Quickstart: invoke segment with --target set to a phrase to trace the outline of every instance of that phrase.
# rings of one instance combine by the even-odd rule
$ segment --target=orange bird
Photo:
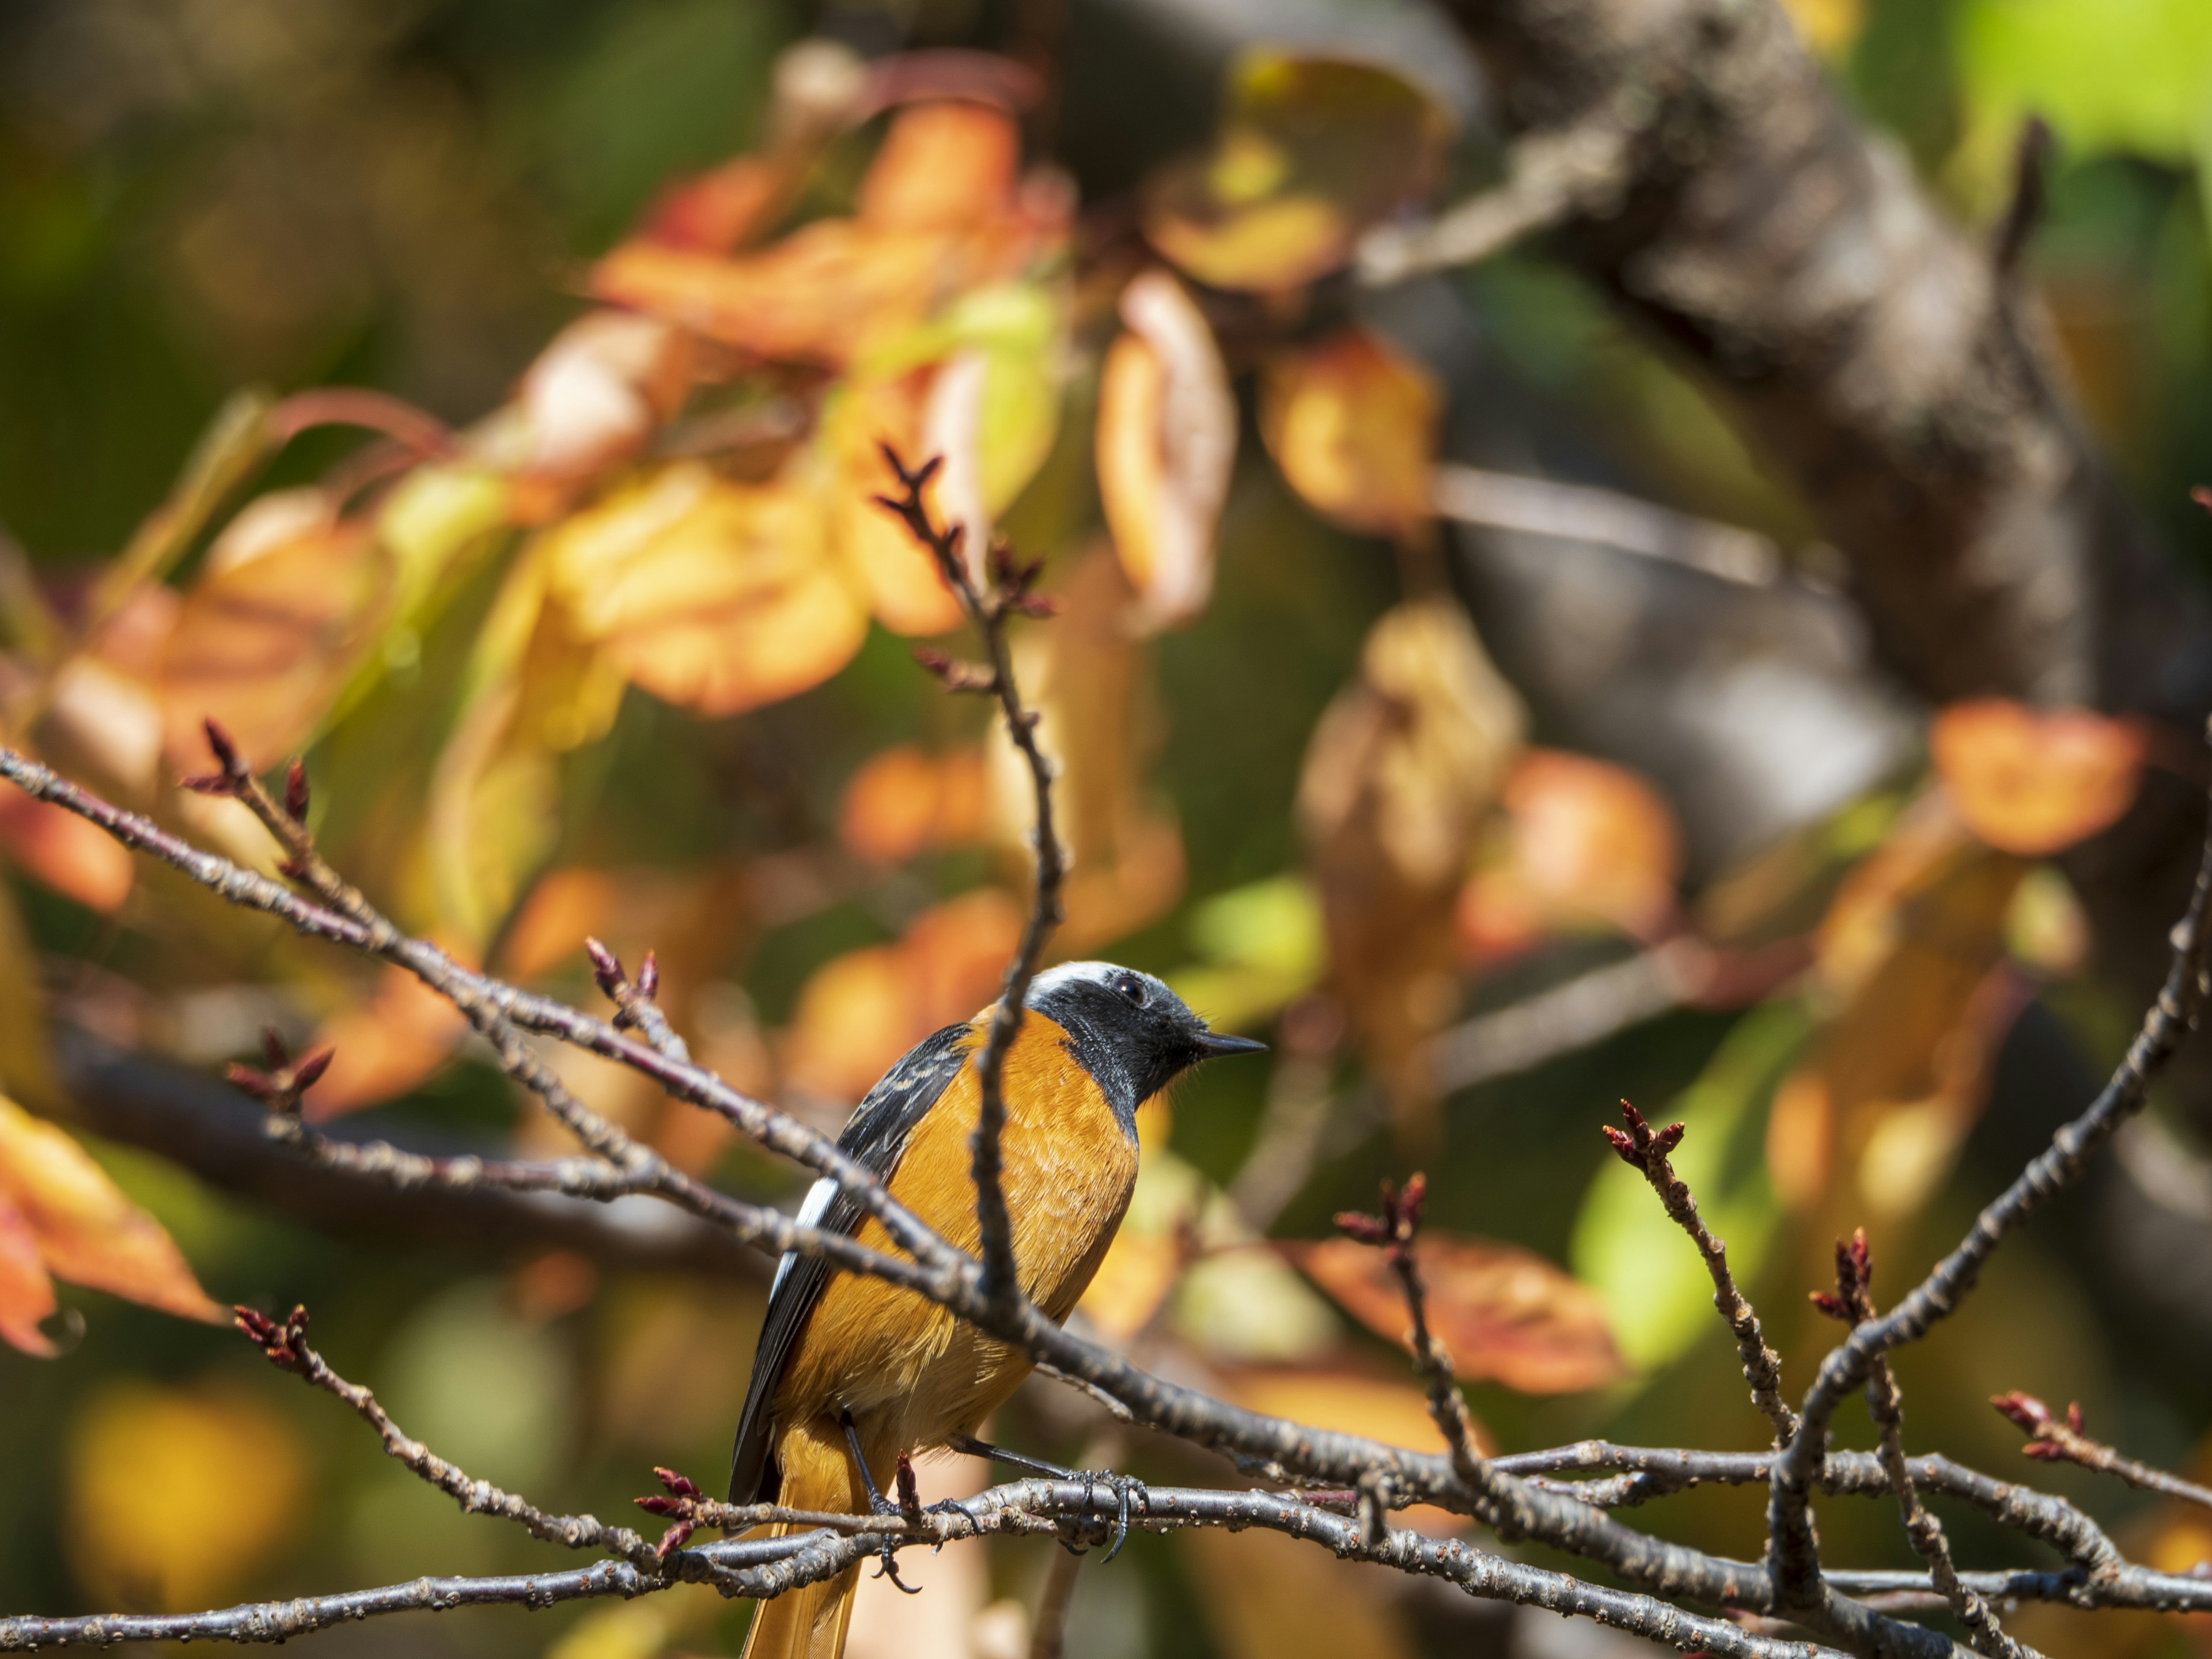
[[[985,1446],[973,1437],[1034,1367],[1030,1358],[915,1293],[869,1276],[833,1272],[822,1259],[784,1255],[774,1281],[733,1453],[730,1501],[846,1513],[882,1512],[900,1455],[954,1446],[1063,1474]],[[1121,1223],[1137,1175],[1137,1108],[1203,1059],[1261,1048],[1261,1043],[1213,1032],[1159,979],[1109,963],[1085,961],[1054,968],[1035,979],[1003,1071],[1002,1176],[1021,1290],[1054,1321],[1065,1320],[1089,1284]],[[838,1139],[842,1151],[884,1181],[893,1196],[957,1249],[979,1251],[971,1145],[981,1104],[974,1056],[984,1044],[995,1006],[925,1038],[889,1070],[862,1101]],[[840,1659],[860,1568],[760,1604],[744,1650],[744,1659]],[[799,1218],[895,1253],[890,1234],[827,1177],[808,1193]]]

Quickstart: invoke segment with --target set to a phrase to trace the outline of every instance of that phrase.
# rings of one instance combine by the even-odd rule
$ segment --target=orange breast
[[[868,1277],[834,1274],[794,1349],[776,1395],[776,1416],[785,1423],[847,1409],[866,1421],[868,1440],[904,1449],[924,1449],[971,1432],[1025,1377],[1031,1362],[919,1297]],[[1016,1260],[1024,1291],[1054,1319],[1064,1319],[1088,1285],[1124,1213],[1137,1171],[1137,1150],[1095,1083],[1065,1048],[1066,1033],[1054,1022],[1030,1012],[1006,1056],[1002,1182],[1013,1224]],[[973,1254],[978,1246],[970,1144],[980,1111],[975,1072],[965,1066],[915,1131],[890,1184],[892,1194],[956,1247]],[[860,1241],[882,1251],[896,1248],[872,1219],[860,1228]]]

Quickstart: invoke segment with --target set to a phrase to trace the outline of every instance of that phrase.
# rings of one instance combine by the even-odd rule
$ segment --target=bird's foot
[[[1115,1514],[1113,1534],[1101,1564],[1112,1561],[1122,1548],[1129,1530],[1133,1504],[1140,1513],[1149,1508],[1149,1492],[1144,1482],[1133,1476],[1113,1471],[1074,1471],[1072,1477],[1085,1481],[1086,1513],[1097,1486],[1103,1485],[1115,1493]]]
[[[904,1452],[898,1455],[897,1486],[901,1501],[895,1503],[886,1498],[877,1485],[864,1455],[851,1412],[841,1413],[841,1422],[869,1503],[872,1516],[898,1516],[911,1522],[921,1513],[909,1457]],[[905,1584],[897,1569],[896,1539],[886,1535],[876,1547],[879,1563],[873,1577],[888,1578],[899,1591],[909,1595],[919,1594],[921,1587]]]

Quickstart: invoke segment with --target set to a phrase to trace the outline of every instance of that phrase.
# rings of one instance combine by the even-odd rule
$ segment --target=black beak
[[[1202,1058],[1209,1059],[1232,1054],[1266,1051],[1267,1044],[1255,1040],[1222,1033],[1203,1031],[1195,1037],[1195,1044]]]

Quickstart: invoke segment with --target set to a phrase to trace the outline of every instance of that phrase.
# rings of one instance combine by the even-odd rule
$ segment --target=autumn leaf
[[[998,888],[981,888],[941,902],[916,915],[898,942],[845,952],[817,969],[802,988],[783,1046],[784,1071],[792,1083],[830,1099],[857,1100],[896,1060],[916,1042],[939,1026],[968,1020],[996,997],[1006,960],[1018,942],[1024,914],[1010,896]]]
[[[1234,465],[1237,416],[1220,355],[1207,322],[1182,286],[1162,271],[1137,276],[1123,291],[1119,309],[1127,331],[1109,347],[1102,372],[1096,435],[1096,464],[1102,502],[1117,552],[1148,623],[1166,627],[1188,621],[1204,609],[1212,586],[1215,532]]]
[[[1260,425],[1263,440],[1287,482],[1316,510],[1357,532],[1406,537],[1431,517],[1431,476],[1442,398],[1432,377],[1372,331],[1355,325],[1277,355],[1265,365],[1260,384]]]
[[[380,969],[371,994],[322,1024],[309,1046],[332,1051],[329,1070],[304,1100],[304,1113],[310,1120],[321,1121],[405,1094],[441,1068],[468,1029],[466,1019],[450,1001],[428,988],[410,970],[392,964]],[[448,939],[448,949],[466,959],[470,953]]]
[[[1445,599],[1428,599],[1398,605],[1375,625],[1363,650],[1359,677],[1328,705],[1310,740],[1297,791],[1297,821],[1312,856],[1329,944],[1330,978],[1364,1048],[1391,1087],[1401,1133],[1415,1149],[1437,1130],[1433,1085],[1419,1058],[1421,1044],[1452,1015],[1457,999],[1454,902],[1479,827],[1520,744],[1523,716],[1517,699],[1489,661],[1462,611]]]
[[[1838,890],[1816,936],[1816,969],[1838,1010],[1798,1071],[1780,1089],[1770,1121],[1766,1150],[1776,1189],[1792,1206],[1808,1207],[1838,1191],[1832,1171],[1854,1173],[1856,1206],[1880,1219],[1912,1213],[1934,1194],[1986,1102],[1995,1050],[2025,1000],[2025,987],[2007,966],[2008,927],[2026,865],[1968,836],[1941,794],[1929,793],[1899,817],[1885,843],[1856,866]]]
[[[177,1611],[218,1603],[242,1589],[298,1535],[295,1508],[305,1486],[307,1463],[295,1432],[276,1408],[250,1395],[165,1388],[129,1380],[110,1383],[76,1413],[65,1445],[64,1535],[73,1571],[104,1602]],[[131,1524],[125,1516],[161,1515],[160,1526]]]
[[[1517,1246],[1431,1231],[1422,1233],[1414,1248],[1427,1291],[1426,1313],[1433,1334],[1462,1381],[1494,1380],[1522,1393],[1565,1393],[1595,1388],[1619,1379],[1626,1372],[1597,1293],[1547,1261]],[[1301,1270],[1351,1315],[1380,1335],[1407,1345],[1410,1322],[1401,1289],[1382,1251],[1347,1238],[1281,1245]]]
[[[118,909],[134,885],[135,867],[131,854],[105,832],[77,815],[12,788],[0,790],[0,855],[37,881],[91,909],[107,915]]]
[[[1066,231],[1066,204],[1046,193],[1013,189],[1018,136],[1009,116],[979,105],[945,102],[913,106],[897,113],[860,188],[854,217],[818,219],[764,248],[731,258],[641,239],[627,242],[600,260],[589,282],[595,297],[659,316],[763,358],[844,368],[871,348],[925,319],[948,298],[1016,274],[1061,244]]]
[[[547,533],[544,551],[549,588],[578,642],[598,648],[611,670],[665,700],[708,715],[726,715],[792,696],[822,682],[848,661],[866,635],[866,613],[826,550],[826,528],[819,504],[807,490],[786,484],[750,485],[723,479],[700,464],[678,462],[575,515]]]
[[[1130,625],[1132,595],[1121,568],[1107,550],[1095,544],[1078,557],[1055,586],[1063,613],[1046,626],[1025,630],[1014,642],[1016,677],[1039,716],[1037,742],[1055,769],[1054,811],[1071,866],[1062,892],[1064,920],[1054,938],[1054,949],[1074,955],[1093,951],[1134,932],[1169,911],[1182,891],[1186,867],[1180,829],[1150,784],[1149,769],[1162,737],[1146,642]],[[1032,862],[1033,784],[1026,765],[999,726],[987,743],[986,760],[991,835],[1024,880]]]
[[[693,355],[691,337],[660,319],[610,310],[588,313],[559,332],[525,373],[516,399],[523,434],[515,470],[560,486],[584,479],[638,452],[658,427],[681,407],[690,387]]]
[[[838,819],[840,841],[852,852],[876,862],[896,865],[927,849],[964,844],[976,839],[983,828],[985,787],[981,751],[969,747],[935,756],[911,744],[896,744],[876,753],[854,771],[841,795]]]
[[[1389,70],[1346,59],[1263,49],[1247,53],[1231,70],[1222,128],[1211,152],[1157,174],[1146,196],[1143,228],[1151,244],[1185,271],[1209,286],[1267,292],[1298,287],[1348,262],[1358,232],[1422,198],[1432,183],[1452,128],[1443,112],[1421,92]]]
[[[1457,923],[1463,948],[1477,962],[1511,954],[1554,930],[1611,926],[1644,941],[1659,936],[1674,912],[1682,854],[1673,811],[1650,783],[1625,768],[1567,751],[1531,748],[1517,757],[1500,792],[1504,811],[1494,848],[1459,895]]]
[[[9,1200],[0,1195],[0,1339],[23,1352],[40,1358],[52,1358],[58,1350],[39,1328],[40,1323],[57,1311],[58,1305],[52,1281],[27,1220]]]
[[[328,713],[372,641],[392,594],[392,565],[370,524],[338,517],[336,504],[320,489],[301,489],[264,495],[241,511],[210,548],[168,638],[157,689],[173,765],[195,770],[205,750],[201,723],[212,717],[228,730],[252,764],[269,764],[301,747]]]
[[[131,1201],[86,1152],[61,1128],[0,1097],[0,1195],[35,1241],[40,1260],[54,1276],[117,1295],[180,1316],[215,1322],[225,1316],[201,1289],[187,1264],[161,1224]]]
[[[1959,816],[1978,837],[2002,851],[2033,857],[2053,854],[2117,823],[2135,800],[2148,737],[2138,720],[2111,718],[2078,708],[2038,710],[2009,700],[1992,698],[1953,704],[1938,714],[1929,729],[1929,745],[1937,775]]]

